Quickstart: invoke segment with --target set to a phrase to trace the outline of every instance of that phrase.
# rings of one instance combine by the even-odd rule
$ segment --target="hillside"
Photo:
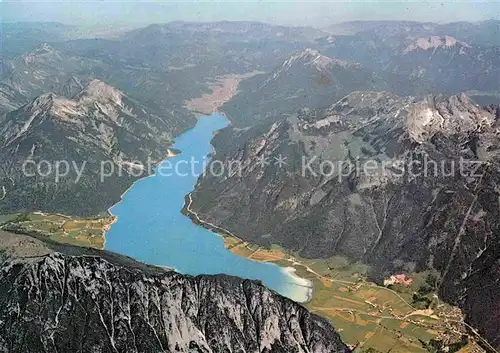
[[[315,50],[309,48],[294,53],[267,75],[259,75],[247,81],[242,85],[241,92],[220,108],[228,114],[234,124],[240,127],[244,126],[255,125],[261,122],[274,121],[305,107],[316,108],[324,106],[330,102],[356,90],[382,89],[386,87],[386,83],[370,71],[365,69],[359,64],[325,56]]]
[[[25,210],[41,210],[79,215],[93,215],[105,211],[112,203],[116,202],[132,181],[148,174],[148,160],[152,163],[161,159],[166,153],[173,137],[167,132],[173,130],[170,121],[155,114],[120,91],[99,80],[94,80],[71,100],[51,93],[42,95],[15,111],[8,113],[0,128],[0,159],[2,163],[1,180],[4,196],[0,202],[0,213],[7,213]],[[133,166],[140,162],[146,170]]]
[[[372,278],[378,280],[398,271],[418,272],[435,269],[439,274],[439,294],[448,301],[461,305],[468,315],[468,320],[494,342],[498,336],[497,326],[500,303],[493,293],[499,289],[494,275],[498,272],[499,216],[497,183],[500,177],[498,146],[499,109],[493,108],[485,109],[475,105],[467,96],[429,96],[422,100],[403,98],[384,92],[354,92],[324,110],[305,110],[274,123],[245,130],[226,131],[215,138],[216,157],[229,171],[229,163],[237,163],[242,169],[221,178],[208,174],[201,179],[194,193],[191,208],[205,221],[227,229],[247,241],[267,246],[275,243],[306,258],[326,258],[336,255],[348,256],[353,262],[361,261],[372,266]]]

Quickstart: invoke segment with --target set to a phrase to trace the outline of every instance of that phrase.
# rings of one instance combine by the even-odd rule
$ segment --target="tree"
[[[30,220],[29,215],[29,213],[22,213],[18,215],[12,220],[13,223],[17,223],[29,221]]]

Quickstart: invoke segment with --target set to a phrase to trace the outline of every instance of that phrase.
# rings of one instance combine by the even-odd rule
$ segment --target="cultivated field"
[[[7,230],[14,230],[20,233],[27,233],[34,232],[40,235],[44,235],[55,241],[74,245],[91,247],[99,249],[103,249],[105,239],[104,234],[109,228],[114,221],[114,217],[91,218],[79,218],[56,214],[48,214],[37,212],[32,213],[4,216],[2,227]]]
[[[421,283],[419,276],[415,275],[414,285],[406,288],[396,286],[392,289],[366,281],[367,266],[359,263],[349,263],[345,258],[337,257],[319,260],[305,259],[287,253],[276,245],[268,249],[247,243],[227,235],[223,235],[227,249],[234,253],[256,261],[271,262],[284,267],[293,266],[298,276],[312,281],[314,289],[313,299],[304,305],[313,312],[329,319],[339,332],[344,342],[356,348],[355,352],[373,352],[414,353],[429,352],[423,345],[433,339],[448,342],[459,342],[464,334],[468,335],[465,326],[460,322],[463,318],[459,309],[440,302],[436,296],[430,295],[433,300],[431,309],[421,310],[412,305],[412,295]],[[476,342],[474,337],[470,337],[468,345],[462,348],[459,352],[485,352]]]

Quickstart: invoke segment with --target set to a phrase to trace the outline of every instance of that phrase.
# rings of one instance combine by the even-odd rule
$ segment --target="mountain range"
[[[473,90],[485,92],[497,92],[499,76],[499,49],[498,34],[500,30],[499,21],[488,21],[475,24],[469,23],[453,23],[442,25],[427,23],[396,21],[366,21],[339,24],[338,30],[332,29],[333,33],[345,32],[341,35],[334,34],[317,39],[320,51],[325,55],[358,62],[382,75],[390,85],[391,91],[403,95],[417,95],[433,93],[446,93],[450,94]]]
[[[221,108],[230,116],[233,123],[243,126],[253,125],[278,118],[282,115],[293,113],[303,107],[317,107],[324,106],[350,92],[358,90],[383,89],[387,87],[386,83],[372,71],[365,69],[358,63],[328,57],[311,48],[308,48],[294,53],[268,74],[260,75],[248,80],[241,85],[241,92]]]
[[[229,171],[229,164],[236,163],[241,169],[230,175],[215,177],[209,174],[202,177],[194,193],[191,208],[204,220],[241,236],[244,240],[266,246],[277,244],[306,258],[328,258],[335,255],[347,256],[352,262],[361,261],[372,266],[371,277],[378,282],[394,272],[435,272],[440,280],[436,286],[441,297],[460,305],[468,315],[468,320],[497,343],[500,302],[494,294],[498,289],[500,230],[498,221],[499,141],[500,111],[498,107],[485,109],[478,106],[465,95],[446,96],[428,96],[424,99],[402,98],[387,92],[353,92],[329,107],[319,110],[305,109],[287,118],[248,129],[235,129],[218,134],[214,140],[216,152],[213,162]]]
[[[239,93],[222,107],[234,123],[241,127],[256,125],[264,121],[274,121],[305,107],[312,108],[324,108],[352,91],[369,90],[382,91],[387,90],[403,96],[423,97],[427,94],[455,94],[467,91],[482,104],[500,103],[498,88],[500,80],[500,46],[489,46],[466,42],[448,35],[439,35],[418,36],[424,34],[419,31],[407,33],[397,26],[394,32],[369,32],[353,35],[330,36],[317,38],[314,46],[292,53],[271,71],[265,74],[256,76],[242,83],[239,88]]]
[[[491,19],[491,20],[472,22],[458,22],[442,23],[406,21],[350,21],[334,24],[324,30],[333,35],[355,35],[368,36],[370,35],[385,38],[398,38],[399,42],[404,42],[405,39],[413,37],[439,35],[437,36],[449,35],[474,44],[489,46],[496,46],[500,45],[499,35],[500,31],[500,21]]]
[[[3,53],[0,61],[0,214],[39,211],[91,217],[105,212],[135,180],[149,173],[138,164],[163,159],[177,135],[195,125],[197,116],[185,106],[187,101],[210,92],[210,84],[227,75],[260,72],[241,82],[221,109],[232,122],[214,137],[214,163],[226,166],[235,161],[242,167],[241,173],[218,178],[207,174],[201,177],[192,195],[192,209],[200,218],[234,233],[246,241],[268,247],[276,245],[305,259],[326,259],[338,255],[370,266],[370,279],[380,283],[393,273],[422,273],[434,275],[433,291],[465,312],[467,322],[495,347],[500,347],[499,325],[500,227],[499,221],[500,47],[498,32],[499,22],[434,24],[405,21],[348,22],[322,30],[308,27],[277,26],[255,22],[173,23],[157,24],[101,38],[85,37],[73,27],[54,24],[11,24],[2,28]],[[190,277],[145,266],[114,254],[52,245],[28,257],[18,256],[39,241],[28,234],[15,251],[0,250],[0,257],[7,259],[0,274],[0,327],[0,350],[23,352],[29,344],[37,350],[101,352],[164,350],[194,352],[338,352],[346,349],[331,326],[302,307],[276,295],[258,283],[224,276]],[[57,161],[71,161],[68,173],[56,180],[54,174],[31,173],[45,160],[52,169]],[[121,173],[101,179],[103,163]],[[430,161],[430,172],[420,168]],[[103,297],[104,308],[94,302]],[[2,240],[13,236],[1,231]],[[78,333],[81,340],[69,340]]]

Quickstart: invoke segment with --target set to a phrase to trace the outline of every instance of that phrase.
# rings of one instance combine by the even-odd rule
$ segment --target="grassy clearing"
[[[103,249],[105,240],[104,234],[109,228],[114,221],[114,217],[91,218],[84,218],[72,217],[55,214],[48,214],[36,212],[35,213],[21,214],[2,216],[3,222],[1,222],[4,229],[27,233],[34,232],[44,235],[57,242],[80,246],[85,246],[99,249]]]

